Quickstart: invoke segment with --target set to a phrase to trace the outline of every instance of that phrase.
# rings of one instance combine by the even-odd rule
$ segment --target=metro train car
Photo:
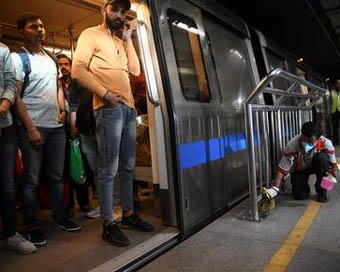
[[[142,196],[142,210],[138,213],[155,225],[155,233],[142,234],[129,231],[132,245],[125,249],[115,248],[100,241],[101,221],[86,219],[79,214],[74,220],[83,226],[83,231],[74,235],[54,233],[47,235],[48,241],[54,247],[38,249],[41,253],[30,256],[29,264],[16,256],[0,252],[0,268],[30,271],[44,264],[48,271],[80,270],[109,271],[135,269],[196,232],[248,196],[248,162],[243,103],[263,77],[275,68],[280,67],[297,74],[296,58],[284,53],[259,32],[251,31],[245,22],[216,1],[196,0],[133,0],[127,17],[135,23],[133,39],[145,75],[149,128],[151,162],[148,167],[136,165],[135,179],[148,183],[149,193]],[[13,50],[23,45],[14,25],[17,18],[23,11],[31,11],[40,15],[47,31],[46,47],[57,54],[61,52],[72,56],[78,36],[86,28],[101,24],[102,18],[100,11],[103,0],[34,0],[26,1],[2,1],[0,11],[0,23],[2,31],[2,41]],[[305,67],[307,75],[323,84],[324,79]],[[264,97],[265,103],[273,103],[273,98]],[[59,251],[70,252],[63,256]],[[51,264],[58,255],[56,263]]]

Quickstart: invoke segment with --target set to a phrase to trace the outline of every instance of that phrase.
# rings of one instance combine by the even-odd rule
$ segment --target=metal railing
[[[248,220],[255,221],[261,221],[263,216],[258,210],[258,187],[262,193],[263,181],[268,188],[272,179],[272,173],[280,159],[282,150],[291,138],[299,134],[301,127],[304,122],[312,120],[312,109],[317,102],[326,92],[326,90],[277,67],[264,78],[261,81],[245,101],[244,104],[248,157],[248,169],[250,200],[250,204],[251,208],[244,217]],[[275,99],[273,105],[269,105],[261,104],[259,98],[265,93],[273,95]],[[277,79],[284,79],[290,86],[285,90],[277,89],[272,87]],[[303,94],[298,88],[302,85],[308,87],[309,93]]]

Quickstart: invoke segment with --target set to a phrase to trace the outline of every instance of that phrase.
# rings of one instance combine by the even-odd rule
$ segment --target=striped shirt
[[[328,154],[329,162],[336,165],[336,160],[334,147],[331,141],[324,136],[320,136],[316,143],[315,148],[310,151],[312,152],[306,153],[302,145],[301,135],[298,135],[291,139],[288,143],[283,152],[283,155],[278,165],[278,171],[284,174],[291,172],[295,172],[300,171],[307,168],[311,166],[313,157],[318,153],[321,152]]]

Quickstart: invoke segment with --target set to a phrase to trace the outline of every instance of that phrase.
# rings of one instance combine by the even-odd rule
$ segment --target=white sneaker
[[[5,248],[9,250],[13,251],[20,254],[29,254],[34,252],[38,250],[37,249],[35,245],[21,236],[19,233],[16,233],[16,234],[12,236],[5,239]]]
[[[100,207],[99,205],[97,206],[93,209],[86,213],[86,216],[90,218],[96,218],[100,217]]]
[[[115,206],[114,209],[114,215],[113,213],[114,219],[115,221],[120,222],[122,219],[122,210],[120,206]],[[96,218],[100,217],[100,209],[99,205],[87,213],[86,214],[87,217],[92,218]]]

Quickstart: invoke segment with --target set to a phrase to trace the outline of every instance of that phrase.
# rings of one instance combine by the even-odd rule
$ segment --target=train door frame
[[[146,78],[148,103],[148,110],[152,107],[154,114],[155,121],[154,132],[157,145],[154,152],[157,158],[159,183],[160,195],[162,211],[162,217],[163,223],[169,226],[178,227],[177,205],[176,200],[174,184],[174,175],[172,171],[173,165],[171,154],[171,131],[169,125],[168,113],[164,94],[163,85],[158,58],[156,51],[156,44],[152,28],[150,17],[150,10],[145,1],[141,1],[136,4],[137,25],[136,29],[143,69]]]
[[[184,165],[186,160],[183,150],[188,147],[192,143],[198,144],[202,148],[203,152],[208,152],[206,134],[210,133],[208,127],[211,120],[207,120],[202,117],[210,115],[214,118],[214,126],[219,127],[214,113],[220,105],[220,94],[218,90],[218,83],[213,73],[214,69],[209,51],[208,42],[206,37],[200,8],[187,1],[171,0],[165,1],[151,1],[151,7],[153,23],[157,35],[159,58],[161,60],[163,76],[166,85],[168,106],[170,114],[169,115],[175,137],[172,142],[174,167],[177,174],[177,192],[179,207],[179,212],[182,238],[185,238],[211,221],[211,216],[212,212],[209,200],[209,177],[207,176],[209,172],[209,167],[205,167],[207,164],[206,157],[203,158],[203,162],[192,165]],[[175,54],[174,41],[168,21],[168,10],[175,12],[193,21],[197,30],[197,41],[199,41],[200,51],[205,74],[209,87],[211,98],[208,103],[187,100],[183,91],[178,70],[177,60]],[[219,128],[212,133],[219,132]]]

